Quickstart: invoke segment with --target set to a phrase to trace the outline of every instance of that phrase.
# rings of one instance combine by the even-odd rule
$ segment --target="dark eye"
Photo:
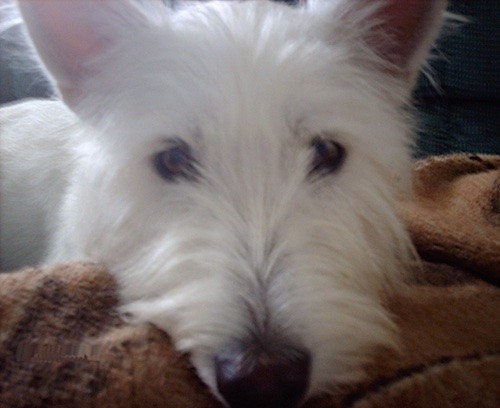
[[[181,177],[190,180],[194,179],[196,174],[195,161],[189,147],[185,142],[179,141],[175,141],[169,148],[155,154],[153,158],[154,167],[161,177],[169,181],[173,181]]]
[[[311,146],[313,150],[313,159],[311,173],[320,174],[320,175],[332,173],[340,168],[344,161],[346,154],[345,148],[337,142],[319,137],[312,140]]]

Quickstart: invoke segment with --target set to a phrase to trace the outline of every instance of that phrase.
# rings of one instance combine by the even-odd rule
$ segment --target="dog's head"
[[[174,10],[158,1],[21,0],[21,8],[34,43],[67,104],[90,130],[77,142],[79,157],[61,227],[82,253],[107,264],[119,280],[125,310],[168,331],[180,350],[189,352],[199,374],[217,395],[233,406],[294,406],[304,397],[358,378],[373,346],[395,344],[394,325],[381,303],[383,288],[401,278],[404,261],[412,250],[406,231],[393,210],[397,189],[408,181],[412,126],[404,110],[413,84],[442,19],[444,1],[310,0],[293,7],[269,1],[179,2]]]

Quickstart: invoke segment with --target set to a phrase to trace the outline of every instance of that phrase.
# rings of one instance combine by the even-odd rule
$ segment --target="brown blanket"
[[[307,402],[306,407],[500,407],[500,289],[496,286],[500,281],[500,156],[451,156],[420,161],[416,167],[416,197],[402,204],[401,209],[419,251],[425,260],[423,269],[415,268],[415,282],[388,300],[388,306],[395,315],[401,331],[401,351],[380,350],[368,367],[366,381],[340,388],[333,394]],[[117,299],[114,282],[102,267],[91,264],[69,264],[47,269],[30,269],[0,276],[0,407],[166,407],[171,408],[220,407],[191,369],[186,358],[174,350],[166,334],[150,326],[134,327],[123,322],[114,309]]]

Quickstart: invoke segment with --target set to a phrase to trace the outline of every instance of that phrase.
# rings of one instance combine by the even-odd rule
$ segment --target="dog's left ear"
[[[406,82],[410,89],[414,86],[420,70],[439,32],[443,22],[447,1],[443,0],[309,0],[305,6],[320,16],[327,31],[331,28],[332,41],[337,36],[347,35],[361,41],[370,50],[374,52],[384,61],[386,70],[394,76],[398,76]],[[342,33],[335,32],[336,27],[341,27]]]
[[[96,61],[121,38],[139,28],[148,25],[148,20],[136,5],[130,0],[18,0],[19,7],[27,26],[31,38],[44,64],[54,80],[65,102],[70,108],[75,109],[79,101],[86,96],[87,90],[86,84],[105,70],[106,66],[100,66]]]

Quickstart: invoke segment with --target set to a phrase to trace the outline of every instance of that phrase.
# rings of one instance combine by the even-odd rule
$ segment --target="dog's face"
[[[67,102],[93,133],[81,143],[81,154],[65,210],[63,228],[85,255],[107,264],[119,282],[124,308],[140,321],[150,321],[169,333],[180,350],[189,352],[199,374],[217,395],[233,406],[292,406],[306,396],[358,378],[373,346],[395,344],[395,328],[381,301],[383,289],[400,279],[410,250],[409,239],[394,210],[395,195],[408,178],[410,140],[407,119],[401,112],[420,61],[436,31],[443,6],[439,1],[409,6],[418,17],[411,31],[384,31],[384,22],[401,11],[394,1],[382,7],[360,1],[313,1],[295,8],[264,1],[189,3],[174,11],[149,2],[143,10],[122,1],[21,2],[32,37]],[[391,35],[389,47],[378,46],[385,35]],[[67,34],[54,41],[54,30],[62,30]],[[73,24],[54,24],[62,18]]]

